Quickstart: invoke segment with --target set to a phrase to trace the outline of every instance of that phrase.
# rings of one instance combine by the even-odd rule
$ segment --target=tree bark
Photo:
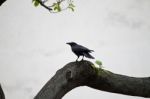
[[[5,96],[1,86],[0,84],[0,99],[5,99]]]
[[[114,93],[118,93],[126,95],[136,96],[147,97],[145,98],[150,98],[150,79],[149,77],[139,78],[135,77],[131,77],[123,75],[116,74],[106,70],[100,68],[96,68],[91,62],[87,61],[81,61],[79,62],[73,62],[69,63],[62,68],[63,69],[58,70],[54,76],[49,80],[35,97],[34,99],[60,99],[68,92],[74,88],[81,86],[87,86],[96,89]]]

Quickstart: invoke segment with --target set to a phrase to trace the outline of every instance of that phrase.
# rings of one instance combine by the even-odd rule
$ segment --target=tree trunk
[[[82,61],[78,62],[72,62],[66,65],[61,69],[57,71],[55,75],[51,78],[41,90],[35,97],[34,99],[60,99],[68,92],[74,88],[81,86],[88,86],[92,88],[105,91],[114,93],[118,93],[128,95],[135,96],[139,96],[143,97],[150,98],[150,78],[148,77],[142,78],[132,77],[116,74],[106,70],[100,68],[96,68],[91,62],[87,61]]]
[[[1,86],[0,84],[0,99],[5,99],[5,96]]]

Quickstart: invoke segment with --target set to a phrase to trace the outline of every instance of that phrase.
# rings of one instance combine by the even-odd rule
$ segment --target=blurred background
[[[7,99],[32,99],[40,90],[43,86],[55,73],[59,69],[69,62],[75,61],[77,57],[72,53],[70,47],[64,43],[68,42],[73,41],[85,46],[96,51],[92,54],[97,60],[101,60],[105,69],[109,70],[115,73],[131,76],[138,77],[145,77],[150,76],[150,32],[150,12],[150,0],[87,0],[78,0],[74,1],[75,6],[75,11],[68,10],[55,14],[51,14],[47,10],[40,6],[34,7],[31,0],[7,0],[0,8],[0,82],[3,88]],[[86,87],[81,87],[74,89],[64,96],[63,99],[100,99],[98,98],[107,99],[143,99],[139,97],[128,96],[100,91]],[[93,62],[96,60],[89,60]]]

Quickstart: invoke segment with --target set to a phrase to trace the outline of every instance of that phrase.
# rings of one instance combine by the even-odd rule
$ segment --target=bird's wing
[[[94,50],[91,50],[81,45],[77,45],[74,47],[76,51],[81,51],[92,52]]]
[[[89,58],[94,59],[94,57],[88,53],[83,53],[85,57]]]

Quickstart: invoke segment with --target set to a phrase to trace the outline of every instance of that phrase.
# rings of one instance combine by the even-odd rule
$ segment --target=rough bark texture
[[[1,86],[0,84],[0,99],[5,99],[5,96]]]
[[[55,75],[51,78],[41,90],[35,97],[34,99],[60,99],[68,92],[74,88],[81,86],[88,86],[96,89],[114,93],[118,93],[127,95],[136,96],[146,97],[150,97],[150,79],[149,77],[143,78],[139,78],[126,76],[113,73],[103,69],[94,67],[94,66],[91,62],[87,61],[82,61],[80,62],[72,62],[68,64],[61,69],[57,71]]]

